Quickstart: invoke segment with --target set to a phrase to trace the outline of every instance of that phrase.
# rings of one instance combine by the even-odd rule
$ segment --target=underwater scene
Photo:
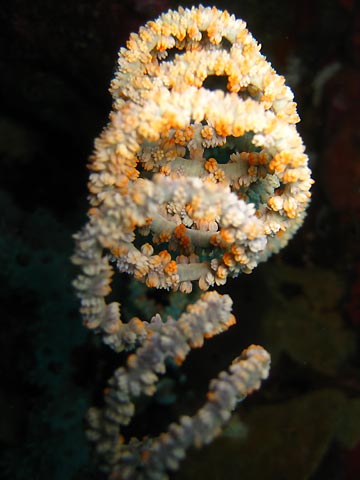
[[[293,3],[282,0],[251,0],[192,3],[169,0],[65,0],[61,2],[6,0],[1,8],[0,207],[1,326],[0,345],[0,478],[6,480],[239,480],[358,480],[360,476],[360,6],[353,0],[303,0]]]

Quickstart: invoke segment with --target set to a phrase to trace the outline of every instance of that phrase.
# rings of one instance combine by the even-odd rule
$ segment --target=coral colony
[[[284,247],[301,225],[310,199],[311,175],[302,141],[295,126],[299,119],[291,90],[260,53],[260,47],[248,31],[245,22],[224,11],[200,6],[165,13],[130,36],[125,48],[120,49],[118,67],[110,89],[114,100],[109,122],[95,142],[95,149],[90,161],[89,201],[88,222],[76,236],[76,250],[72,261],[82,269],[74,283],[80,302],[84,325],[103,335],[104,342],[116,351],[131,350],[125,366],[119,367],[108,383],[103,409],[92,408],[88,415],[88,437],[94,444],[101,467],[113,479],[167,479],[167,471],[176,470],[188,447],[207,444],[218,435],[239,401],[258,388],[268,375],[270,356],[262,347],[251,345],[223,372],[211,382],[205,403],[193,416],[183,416],[157,437],[133,438],[127,443],[121,435],[121,427],[129,424],[134,415],[134,400],[141,395],[153,395],[170,358],[180,365],[192,348],[201,347],[205,339],[224,331],[235,323],[230,297],[209,289],[226,283],[227,278],[250,272],[261,262]],[[189,295],[195,283],[205,292],[177,318],[155,316],[144,321],[136,317],[123,320],[118,302],[106,303],[114,271],[126,272],[151,289],[164,289]]]

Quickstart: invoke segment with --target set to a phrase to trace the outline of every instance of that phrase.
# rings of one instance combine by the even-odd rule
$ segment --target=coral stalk
[[[226,12],[200,6],[168,12],[141,28],[119,52],[118,67],[110,88],[114,101],[108,124],[95,142],[95,149],[89,163],[90,174],[89,221],[75,237],[76,249],[72,261],[82,269],[74,284],[81,303],[81,313],[86,327],[103,333],[104,341],[117,351],[134,350],[125,367],[119,368],[110,382],[103,411],[91,409],[89,435],[95,444],[101,463],[112,479],[167,478],[165,471],[175,469],[189,446],[206,444],[218,433],[238,401],[258,387],[269,371],[269,355],[260,347],[249,347],[230,368],[211,383],[207,403],[193,418],[184,417],[157,438],[118,443],[120,427],[129,423],[134,414],[133,398],[141,394],[153,395],[159,375],[165,372],[165,358],[173,358],[180,364],[191,348],[201,346],[204,338],[221,332],[234,322],[230,298],[213,292],[206,293],[178,319],[154,317],[149,323],[136,318],[123,321],[118,302],[106,303],[114,270],[127,273],[148,287],[190,293],[196,282],[202,291],[226,283],[227,278],[250,272],[262,261],[285,246],[303,222],[310,197],[311,175],[304,146],[295,126],[299,119],[291,90],[260,53],[260,47],[248,31],[245,23]]]

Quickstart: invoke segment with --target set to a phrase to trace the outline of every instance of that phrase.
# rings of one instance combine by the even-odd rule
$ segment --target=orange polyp
[[[202,128],[201,132],[201,136],[206,139],[209,140],[213,137],[213,131],[211,127],[207,125],[206,125]]]
[[[220,265],[216,272],[216,276],[221,279],[225,279],[227,277],[228,269],[227,269],[222,265]]]
[[[256,176],[258,171],[258,167],[253,165],[249,167],[247,172],[248,174],[248,175],[252,176]]]
[[[174,231],[174,235],[178,240],[186,234],[186,229],[185,225],[181,223],[176,227],[175,227]]]
[[[231,232],[231,230],[224,228],[222,228],[219,233],[222,240],[227,243],[233,243],[235,239],[233,232]]]
[[[204,333],[204,337],[205,339],[209,339],[213,337],[214,337],[215,334],[212,332],[206,332],[208,333]]]
[[[103,163],[97,162],[93,162],[95,163],[90,163],[86,165],[87,168],[92,171],[97,172],[101,171],[106,169],[106,165]]]
[[[215,158],[212,157],[208,159],[204,164],[205,169],[211,173],[215,172],[217,170],[218,166],[217,162]]]
[[[283,182],[287,183],[291,183],[297,181],[298,179],[298,174],[296,171],[289,169],[284,174],[283,178]]]
[[[115,185],[117,187],[120,189],[123,189],[127,187],[129,182],[129,178],[124,175],[123,175],[116,180]]]
[[[187,33],[189,37],[190,38],[191,38],[197,35],[198,34],[198,30],[195,26],[191,25],[187,28]]]
[[[214,246],[219,246],[220,244],[220,240],[219,235],[215,233],[215,234],[212,235],[209,240],[209,243]]]
[[[164,272],[168,274],[173,274],[177,273],[178,268],[176,262],[173,260],[169,262],[164,269]]]
[[[110,249],[111,254],[118,258],[122,256],[127,254],[128,250],[126,247],[115,246]]]
[[[165,264],[171,261],[171,257],[170,253],[166,250],[161,250],[163,251],[160,251],[158,255],[159,255],[160,258],[162,263]]]
[[[180,366],[183,362],[184,360],[184,356],[176,355],[174,358],[174,363],[175,361],[176,365]]]
[[[250,152],[248,155],[247,160],[250,165],[258,165],[258,155],[254,152]]]
[[[143,278],[144,274],[142,271],[135,269],[134,276],[135,279],[140,280]]]
[[[207,400],[211,402],[212,402],[216,401],[217,398],[214,392],[210,391],[207,394]]]
[[[131,320],[132,329],[138,334],[142,333],[145,329],[144,323],[137,317],[133,317]]]
[[[198,338],[198,340],[190,340],[190,344],[191,348],[198,348],[202,347],[204,342],[204,338],[210,338],[214,335],[211,333],[205,333],[203,337]]]
[[[135,203],[140,206],[145,204],[145,198],[143,194],[137,191],[136,191],[132,194],[132,198]]]
[[[147,276],[146,283],[146,285],[150,288],[157,288],[159,285],[159,278],[157,273],[151,271]]]
[[[217,134],[221,136],[227,137],[227,136],[231,135],[231,128],[229,124],[227,123],[225,119],[223,119],[215,122],[214,128],[215,128]]]
[[[227,328],[228,327],[232,326],[236,324],[236,319],[234,315],[232,313],[229,317],[229,319],[227,323],[226,324]]]
[[[189,249],[189,248],[191,245],[191,241],[189,236],[185,235],[179,239],[179,244],[185,249]]]
[[[235,264],[234,258],[232,254],[230,252],[226,252],[223,256],[222,259],[225,265],[229,267],[234,266]]]
[[[89,209],[88,212],[89,215],[94,216],[98,214],[99,214],[99,209],[95,207],[93,207]]]
[[[127,360],[127,365],[129,368],[133,368],[136,367],[137,363],[137,357],[135,353],[131,353],[128,357]]]
[[[292,155],[288,153],[290,152],[281,152],[277,154],[276,154],[270,162],[269,164],[269,168],[279,173],[283,171],[284,171],[286,165],[290,164],[292,160]]]
[[[171,234],[167,232],[161,232],[158,236],[158,243],[163,243],[169,241],[171,237]]]

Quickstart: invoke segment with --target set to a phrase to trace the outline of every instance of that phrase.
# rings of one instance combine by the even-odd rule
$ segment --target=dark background
[[[285,250],[251,274],[230,282],[224,289],[233,297],[238,326],[190,355],[181,372],[170,372],[148,414],[144,410],[133,431],[157,433],[183,412],[191,413],[202,404],[209,380],[222,369],[249,343],[260,342],[272,353],[273,365],[269,381],[240,407],[222,438],[200,452],[191,452],[174,479],[200,479],[355,480],[360,478],[360,367],[359,348],[360,308],[360,114],[360,9],[354,0],[301,0],[297,2],[265,0],[215,3],[244,19],[276,71],[284,75],[293,90],[302,122],[298,125],[310,158],[315,183],[312,201],[305,224]],[[107,88],[114,71],[118,49],[139,26],[179,3],[168,0],[65,0],[61,2],[17,0],[3,2],[0,11],[0,295],[1,304],[0,331],[0,479],[63,480],[102,478],[96,471],[83,431],[82,419],[88,407],[101,401],[101,390],[114,367],[124,359],[113,355],[82,327],[70,282],[76,273],[69,260],[73,248],[71,235],[86,221],[86,164],[95,137],[105,124],[112,104]]]

